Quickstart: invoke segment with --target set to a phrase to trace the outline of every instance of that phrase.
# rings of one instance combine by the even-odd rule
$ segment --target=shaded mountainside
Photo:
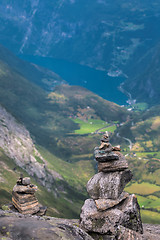
[[[75,216],[79,213],[77,210],[80,206],[80,200],[82,201],[84,198],[83,194],[78,193],[78,190],[73,186],[71,187],[59,173],[49,167],[49,163],[43,158],[36,148],[31,138],[29,133],[24,126],[18,123],[10,114],[6,112],[4,108],[0,107],[0,132],[1,136],[0,143],[0,164],[1,168],[0,173],[0,205],[4,204],[11,201],[11,192],[16,182],[16,179],[21,172],[32,177],[38,184],[39,190],[37,194],[39,198],[41,203],[46,204],[50,213],[54,215],[64,217],[67,213],[68,217]],[[75,201],[75,208],[71,205]],[[56,161],[56,157],[55,159],[53,155],[53,161]]]
[[[4,46],[0,45],[0,60],[4,63],[13,71],[22,77],[27,78],[27,80],[28,80],[36,84],[44,89],[49,91],[53,90],[56,85],[65,83],[65,81],[60,78],[57,74],[53,72],[31,63],[21,60],[17,57],[10,51],[6,48]],[[1,69],[1,73],[2,75],[2,71]]]
[[[96,68],[110,70],[116,74],[116,69],[125,69],[126,64],[134,63],[139,58],[139,54],[143,54],[158,41],[159,37],[158,25],[159,19],[159,3],[157,0],[153,2],[148,1],[134,1],[116,0],[114,4],[109,0],[98,1],[94,0],[91,7],[90,2],[83,0],[76,0],[72,1],[64,0],[57,0],[53,3],[48,0],[47,1],[41,0],[23,1],[23,4],[20,0],[15,2],[9,1],[7,3],[3,0],[0,5],[0,16],[1,25],[0,32],[0,42],[11,49],[15,49],[16,53],[20,52],[25,54],[34,55],[47,56],[62,59],[87,65]]]
[[[143,57],[149,58],[147,63],[144,67],[140,59],[137,65],[141,66],[142,72],[142,73],[133,78],[133,77],[130,78],[125,82],[124,87],[125,88],[130,92],[133,98],[137,99],[137,101],[142,102],[142,101],[146,102],[150,105],[156,105],[160,103],[160,84],[159,86],[160,78],[160,68],[159,64],[160,60],[160,45],[158,42],[158,45],[150,50],[150,52]]]
[[[17,1],[3,0],[0,4],[0,42],[12,50],[17,54],[22,55],[39,56],[45,59],[45,64],[48,64],[47,57],[88,66],[97,69],[105,71],[107,77],[103,82],[110,81],[108,77],[120,77],[124,80],[127,79],[126,84],[126,90],[135,98],[139,101],[144,101],[155,104],[159,101],[159,97],[158,74],[156,60],[151,61],[154,56],[157,60],[156,52],[159,52],[159,41],[160,37],[159,28],[159,23],[160,19],[159,12],[160,8],[159,1],[155,0],[154,2],[141,0],[132,1],[118,0],[113,4],[111,0],[93,0],[91,5],[89,1],[81,0],[55,0],[54,3],[48,0]],[[48,78],[43,72],[41,80],[41,85],[47,89],[53,89],[53,85],[57,84],[58,77],[50,73]],[[28,77],[28,67],[22,66],[23,72],[27,78],[32,78],[32,81],[37,82],[34,71]],[[81,78],[77,85],[81,85]],[[105,91],[102,96],[105,97]],[[143,69],[147,69],[146,73]],[[103,90],[103,83],[101,88]],[[93,89],[91,85],[88,86]]]

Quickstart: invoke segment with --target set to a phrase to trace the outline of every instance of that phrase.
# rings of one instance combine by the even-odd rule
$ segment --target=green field
[[[144,223],[159,224],[160,224],[160,213],[155,212],[147,210],[141,210],[142,222]]]
[[[137,196],[137,197],[139,204],[141,208],[150,209],[155,209],[155,211],[160,211],[160,198],[157,197],[153,195],[150,195],[146,197],[138,195]]]
[[[80,129],[76,130],[75,131],[76,134],[88,134],[93,133],[98,130],[99,130],[99,132],[109,131],[110,132],[114,132],[116,128],[116,126],[115,125],[111,126],[111,124],[109,124],[102,120],[96,119],[89,119],[88,121],[84,121],[80,119],[79,120],[78,118],[73,120],[74,122],[79,124]]]
[[[142,158],[147,157],[160,159],[160,152],[136,152],[136,154],[137,156]]]
[[[152,194],[155,192],[160,191],[160,186],[159,186],[152,184],[151,184],[147,182],[137,183],[138,182],[134,183],[124,189],[128,192],[131,193],[139,194],[143,195],[147,195]]]
[[[144,111],[148,108],[148,104],[146,103],[135,103],[137,104],[133,104],[132,106],[135,111]]]

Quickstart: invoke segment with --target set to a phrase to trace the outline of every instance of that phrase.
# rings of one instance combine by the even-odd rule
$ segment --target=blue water
[[[74,63],[63,60],[56,59],[45,57],[22,55],[21,54],[20,58],[27,61],[31,62],[49,69],[53,71],[59,75],[71,85],[79,85],[84,87],[99,95],[100,96],[109,101],[111,101],[121,105],[126,104],[127,97],[122,93],[118,90],[118,86],[124,81],[124,78],[120,77],[109,77],[106,72],[98,70],[93,69],[89,67],[84,66]]]

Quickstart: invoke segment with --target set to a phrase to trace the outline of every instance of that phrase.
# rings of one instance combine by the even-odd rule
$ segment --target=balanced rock
[[[130,195],[123,191],[125,186],[132,178],[132,174],[130,170],[128,170],[128,164],[124,156],[120,152],[120,146],[113,147],[109,142],[109,137],[107,132],[101,140],[101,146],[94,149],[95,158],[98,162],[98,167],[99,173],[95,174],[87,183],[87,190],[91,198],[86,200],[82,208],[80,216],[80,226],[87,232],[96,239],[101,239],[108,240],[119,239],[129,240],[131,235],[134,239],[141,240],[140,234],[144,232],[143,231],[140,213],[140,208],[138,204],[137,199],[135,195]]]
[[[22,179],[22,185],[25,185],[26,186],[31,184],[30,178],[28,177],[26,177]]]
[[[25,214],[33,214],[38,212],[39,210],[39,204],[37,198],[32,195],[34,194],[26,194],[29,196],[23,195],[25,194],[20,194],[13,192],[12,195],[12,202],[14,206],[20,213]]]
[[[103,234],[108,233],[110,234],[111,233],[115,234],[116,232],[115,226],[118,224],[121,219],[121,215],[122,213],[120,210],[116,209],[107,210],[102,212],[103,211],[98,211],[94,200],[92,199],[87,199],[84,204],[81,211],[80,218],[80,227],[87,232],[94,232]]]
[[[117,160],[108,161],[102,162],[98,162],[98,171],[101,172],[101,171],[104,172],[120,171],[124,170],[128,168],[128,164],[125,158],[120,152],[116,152],[116,156],[117,154],[119,159]]]
[[[34,185],[30,183],[30,178],[23,178],[23,176],[19,176],[21,177],[19,178],[16,185],[14,186],[12,194],[12,203],[13,205],[20,213],[25,214],[34,214],[38,212],[40,208],[39,209],[39,204],[37,198],[35,197],[35,193],[37,190],[37,186]]]
[[[119,157],[116,153],[112,152],[106,152],[103,150],[98,150],[100,149],[96,147],[94,151],[95,159],[99,162],[104,162],[112,160],[118,160],[119,158]]]
[[[112,146],[112,151],[121,151],[120,145],[118,145],[113,147]]]
[[[97,207],[94,200],[92,199],[87,199],[83,205],[80,217],[80,227],[86,231],[87,232],[93,232],[103,234],[107,234],[116,236],[118,230],[120,226],[122,226],[126,228],[131,229],[142,234],[143,232],[142,224],[140,216],[139,207],[139,206],[136,199],[134,195],[132,195],[126,198],[126,199],[116,206],[104,211],[98,211]]]
[[[13,189],[13,192],[24,193],[34,194],[37,190],[38,189],[37,186],[33,185],[26,185],[28,186],[24,185],[15,185]]]
[[[117,205],[121,202],[128,197],[129,197],[129,194],[126,192],[122,192],[122,193],[116,200],[108,199],[101,199],[95,200],[96,206],[98,210],[99,211],[103,211],[113,207]]]
[[[122,212],[123,210],[123,217],[121,218],[120,225],[124,226],[125,227],[133,230],[142,234],[143,233],[142,220],[141,222],[140,209],[139,204],[138,204],[136,196],[133,194],[132,194],[125,200],[123,204],[118,207]]]
[[[132,176],[132,174],[130,170],[126,170],[124,171],[108,172],[106,173],[100,172],[96,174],[88,181],[87,186],[87,191],[92,199],[97,199],[101,198],[108,199],[117,199],[123,191],[126,184],[131,180]]]

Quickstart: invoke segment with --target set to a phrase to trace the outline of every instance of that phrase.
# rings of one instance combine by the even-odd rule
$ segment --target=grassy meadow
[[[77,119],[73,119],[73,121],[79,125],[79,129],[76,129],[74,132],[77,134],[92,134],[96,132],[103,132],[108,131],[113,133],[116,129],[116,125],[114,123],[110,124],[102,120],[98,119],[94,119],[82,120],[78,118]]]

